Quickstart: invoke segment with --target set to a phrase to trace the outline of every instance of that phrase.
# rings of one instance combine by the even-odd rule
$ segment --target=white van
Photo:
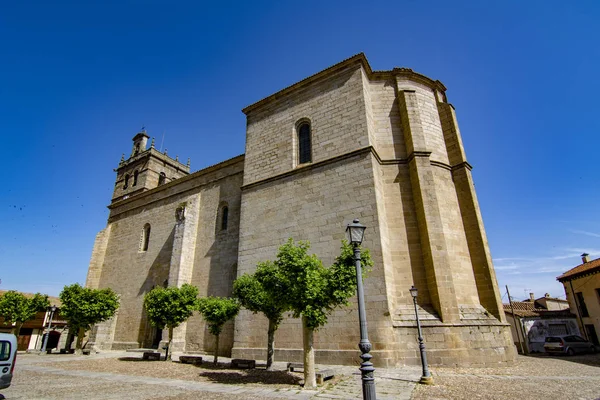
[[[15,335],[6,333],[0,333],[0,390],[10,386],[13,374],[17,352],[17,341]],[[1,394],[0,398],[3,398]]]

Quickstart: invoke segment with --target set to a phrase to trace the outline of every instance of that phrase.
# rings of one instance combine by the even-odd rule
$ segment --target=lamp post
[[[44,354],[46,352],[46,348],[50,331],[51,327],[51,325],[54,313],[56,312],[57,308],[54,304],[50,309],[50,315],[48,327],[48,330],[44,339],[42,348],[40,354]]]
[[[363,400],[376,400],[376,395],[374,377],[374,367],[370,360],[373,356],[369,353],[372,347],[368,339],[367,327],[362,276],[360,246],[363,240],[366,226],[360,224],[358,219],[354,219],[352,223],[347,225],[346,231],[348,236],[349,243],[353,245],[357,282],[357,290],[358,306],[360,326],[360,337],[359,348],[362,354],[360,356],[363,361],[360,368],[362,379]]]
[[[428,369],[427,360],[425,350],[420,322],[417,305],[417,301],[418,289],[413,285],[409,290],[413,300],[414,305],[417,324],[418,334],[419,347],[422,366],[422,376],[419,383],[426,384],[433,384],[433,379]]]

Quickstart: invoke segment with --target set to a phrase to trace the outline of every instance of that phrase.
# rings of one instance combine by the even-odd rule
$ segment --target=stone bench
[[[320,370],[316,372],[316,377],[317,383],[318,385],[322,385],[326,379],[327,380],[332,378],[336,375],[332,369],[326,369],[324,370]]]
[[[145,352],[144,351],[142,360],[155,360],[160,361],[161,353],[157,352]]]
[[[287,365],[287,370],[290,372],[303,372],[304,370],[304,364],[302,363],[297,363],[289,362]]]
[[[185,364],[190,364],[197,365],[202,364],[202,360],[203,360],[201,356],[195,356],[183,355],[179,357],[179,362]]]
[[[256,362],[255,360],[243,359],[232,359],[231,362],[231,367],[233,368],[246,369],[254,369],[256,366]]]

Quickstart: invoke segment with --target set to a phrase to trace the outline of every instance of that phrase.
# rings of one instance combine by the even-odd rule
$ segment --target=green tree
[[[83,287],[77,283],[65,286],[59,296],[62,303],[60,310],[61,316],[67,320],[69,327],[72,331],[77,332],[76,354],[82,354],[82,343],[86,331],[90,329],[93,325],[111,318],[115,313],[119,306],[119,301],[118,296],[111,288],[101,289],[92,289]]]
[[[153,289],[145,295],[144,302],[144,306],[149,320],[152,325],[161,329],[168,328],[169,334],[169,339],[166,357],[167,360],[171,360],[171,348],[173,337],[173,329],[178,326],[189,318],[197,307],[198,297],[198,288],[188,284],[183,284],[181,288],[173,287],[164,288],[158,287]]]
[[[0,315],[4,320],[4,324],[14,324],[12,331],[13,334],[18,337],[23,323],[34,318],[37,312],[45,311],[49,305],[48,296],[37,293],[29,298],[22,294],[14,290],[10,290],[0,297]]]
[[[314,331],[327,323],[328,315],[337,307],[347,305],[349,299],[356,291],[356,278],[353,251],[352,247],[345,241],[342,242],[341,253],[330,268],[325,268],[320,260],[316,255],[307,253],[311,245],[307,242],[301,240],[297,245],[290,239],[280,247],[276,259],[273,264],[275,272],[262,284],[272,293],[276,303],[287,306],[293,313],[293,317],[302,317],[303,332],[304,366],[305,387],[316,387],[316,382],[313,341],[314,337]],[[368,250],[363,250],[361,257],[365,270],[369,270],[373,264]]]
[[[198,302],[198,309],[207,323],[208,323],[209,332],[215,336],[216,340],[214,356],[214,364],[216,365],[218,360],[219,340],[219,336],[222,330],[223,325],[229,320],[235,317],[239,311],[240,305],[236,299],[208,296],[210,297],[200,298]]]
[[[270,262],[258,263],[256,274],[245,274],[234,281],[233,288],[233,295],[237,297],[243,307],[255,313],[260,312],[266,316],[269,322],[268,328],[267,363],[267,370],[272,370],[274,355],[274,335],[280,324],[283,318],[283,314],[287,309],[285,304],[279,303],[275,300],[273,294],[268,291],[262,283],[271,279],[276,272],[273,263]]]

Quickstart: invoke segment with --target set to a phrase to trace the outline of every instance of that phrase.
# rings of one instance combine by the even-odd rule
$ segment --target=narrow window
[[[136,186],[137,185],[138,177],[139,174],[137,170],[135,170],[134,173],[133,182],[132,186]]]
[[[222,208],[221,223],[221,230],[227,230],[228,222],[228,208],[229,207],[225,206]]]
[[[159,186],[165,184],[166,180],[166,174],[163,172],[161,172],[159,176],[158,185]]]
[[[150,224],[145,224],[143,228],[142,233],[140,251],[145,252],[148,250],[151,230]]]
[[[581,314],[582,317],[589,317],[588,309],[587,308],[582,292],[579,292],[575,293]]]
[[[126,173],[125,178],[123,189],[127,189],[129,184],[130,175]]]
[[[307,163],[312,161],[311,154],[311,131],[310,126],[307,122],[300,124],[298,131],[298,147],[299,151],[298,156],[299,164]]]

